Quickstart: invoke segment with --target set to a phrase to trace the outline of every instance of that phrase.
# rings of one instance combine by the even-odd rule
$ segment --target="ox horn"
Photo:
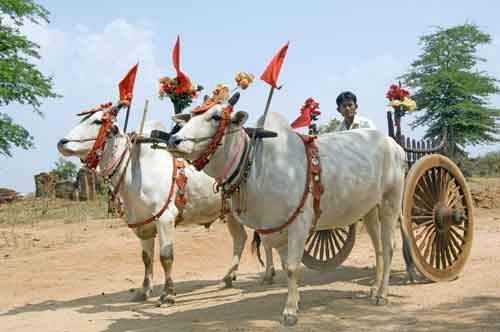
[[[238,101],[240,97],[240,93],[239,92],[235,92],[237,93],[234,93],[228,101],[228,103],[232,106],[234,106]]]

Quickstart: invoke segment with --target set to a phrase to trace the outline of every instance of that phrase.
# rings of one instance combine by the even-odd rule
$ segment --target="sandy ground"
[[[155,307],[157,296],[144,303],[130,302],[133,289],[142,283],[143,271],[138,239],[117,220],[98,220],[76,223],[47,222],[15,228],[0,228],[0,331],[266,331],[500,331],[500,209],[476,209],[474,249],[461,278],[453,282],[408,284],[404,273],[399,240],[392,271],[389,306],[375,307],[367,297],[373,278],[374,255],[366,234],[359,235],[355,248],[342,268],[333,273],[323,274],[304,268],[301,278],[301,309],[297,326],[290,328],[280,327],[279,320],[286,293],[286,275],[279,269],[274,285],[259,285],[263,270],[246,248],[238,277],[233,289],[224,289],[220,280],[230,259],[231,243],[224,225],[216,224],[208,231],[201,227],[178,229],[176,235],[174,277],[177,289],[177,301],[174,307],[162,308]],[[163,280],[163,273],[157,260],[155,266],[155,291],[158,296]]]

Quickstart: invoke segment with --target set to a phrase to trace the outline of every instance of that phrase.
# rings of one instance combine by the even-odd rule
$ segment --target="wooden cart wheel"
[[[305,249],[303,254],[302,263],[306,266],[314,270],[323,271],[332,271],[342,264],[349,255],[355,243],[356,229],[356,224],[348,226],[325,230],[320,230],[310,234],[306,241]]]
[[[408,238],[411,246],[411,253],[417,269],[426,277],[434,282],[456,279],[461,272],[468,258],[471,249],[473,237],[473,205],[471,196],[464,177],[459,169],[451,160],[444,156],[436,154],[432,154],[419,159],[410,170],[407,175],[403,201],[403,231]]]

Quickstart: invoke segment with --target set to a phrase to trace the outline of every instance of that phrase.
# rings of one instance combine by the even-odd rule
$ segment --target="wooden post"
[[[393,138],[395,139],[394,130],[394,125],[392,116],[392,112],[391,111],[387,111],[387,115],[388,129],[388,135]],[[401,142],[399,141],[396,142],[401,145]]]
[[[146,98],[145,102],[143,114],[142,118],[139,132],[139,136],[142,136],[144,127],[144,125],[148,110],[149,100],[147,99]]]

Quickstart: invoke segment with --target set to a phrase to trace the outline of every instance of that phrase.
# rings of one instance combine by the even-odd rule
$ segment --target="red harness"
[[[313,196],[313,204],[314,216],[311,230],[314,229],[321,214],[320,205],[320,200],[321,196],[324,191],[324,188],[321,182],[321,168],[319,155],[317,145],[313,142],[318,136],[304,135],[297,133],[304,143],[306,152],[307,162],[307,177],[304,192],[298,206],[290,218],[281,226],[269,229],[257,229],[256,232],[260,234],[269,234],[281,231],[295,221],[304,206],[310,190]]]
[[[197,170],[200,171],[208,164],[210,158],[216,151],[225,133],[225,130],[229,123],[231,118],[232,106],[228,105],[222,109],[221,119],[218,130],[214,136],[207,149],[199,158],[192,162],[192,163]],[[210,105],[214,106],[215,104]]]
[[[173,170],[172,179],[168,196],[162,208],[153,216],[139,223],[132,224],[128,224],[128,227],[135,228],[146,225],[159,218],[167,208],[172,199],[175,185],[177,185],[177,195],[175,200],[175,204],[178,210],[178,214],[175,220],[175,226],[182,222],[183,218],[183,211],[187,203],[187,198],[185,192],[185,187],[187,183],[187,177],[185,174],[185,163],[173,157]],[[85,161],[86,166],[91,170],[95,170],[100,161],[106,142],[107,136],[113,125],[113,121],[117,114],[116,110],[104,111],[101,119],[102,123],[93,146]],[[118,160],[113,163],[111,167],[104,169],[108,172],[112,171],[114,167],[119,165],[123,159],[127,150],[135,141],[136,134],[132,132],[126,147]],[[112,194],[113,196],[117,194],[120,186],[124,179],[130,160],[130,154],[124,169]],[[99,110],[91,110],[93,113]]]
[[[320,203],[321,194],[325,191],[321,181],[321,170],[320,159],[318,149],[314,141],[318,137],[309,135],[304,135],[297,133],[304,143],[306,152],[307,162],[307,177],[304,192],[298,206],[295,210],[290,218],[281,226],[269,229],[257,229],[256,232],[263,234],[271,234],[282,230],[295,221],[304,206],[310,190],[313,196],[313,206],[314,216],[311,230],[314,229],[321,214]],[[216,151],[225,133],[225,129],[229,123],[232,107],[228,106],[222,110],[222,118],[218,129],[207,149],[201,156],[192,163],[198,171],[202,170],[208,163],[210,158]],[[205,112],[216,104],[212,103],[207,106],[202,108],[197,108],[195,113]],[[225,215],[225,198],[223,194],[222,201],[222,208],[221,215]],[[229,196],[233,193],[232,191]]]
[[[112,111],[105,111],[101,119],[102,123],[97,136],[94,144],[91,150],[86,159],[85,163],[88,168],[94,170],[98,165],[103,152],[106,141],[107,136],[111,129],[113,125],[113,120],[116,116],[116,112]]]
[[[177,184],[178,188],[177,195],[175,200],[175,204],[179,211],[175,221],[175,226],[182,222],[183,218],[182,216],[184,208],[187,203],[187,199],[185,195],[185,187],[187,183],[187,178],[185,174],[185,163],[173,157],[173,166],[172,179],[168,196],[163,206],[156,214],[149,218],[139,223],[129,224],[128,225],[129,228],[135,228],[143,226],[148,224],[156,220],[158,220],[167,208],[172,200],[175,185]]]

